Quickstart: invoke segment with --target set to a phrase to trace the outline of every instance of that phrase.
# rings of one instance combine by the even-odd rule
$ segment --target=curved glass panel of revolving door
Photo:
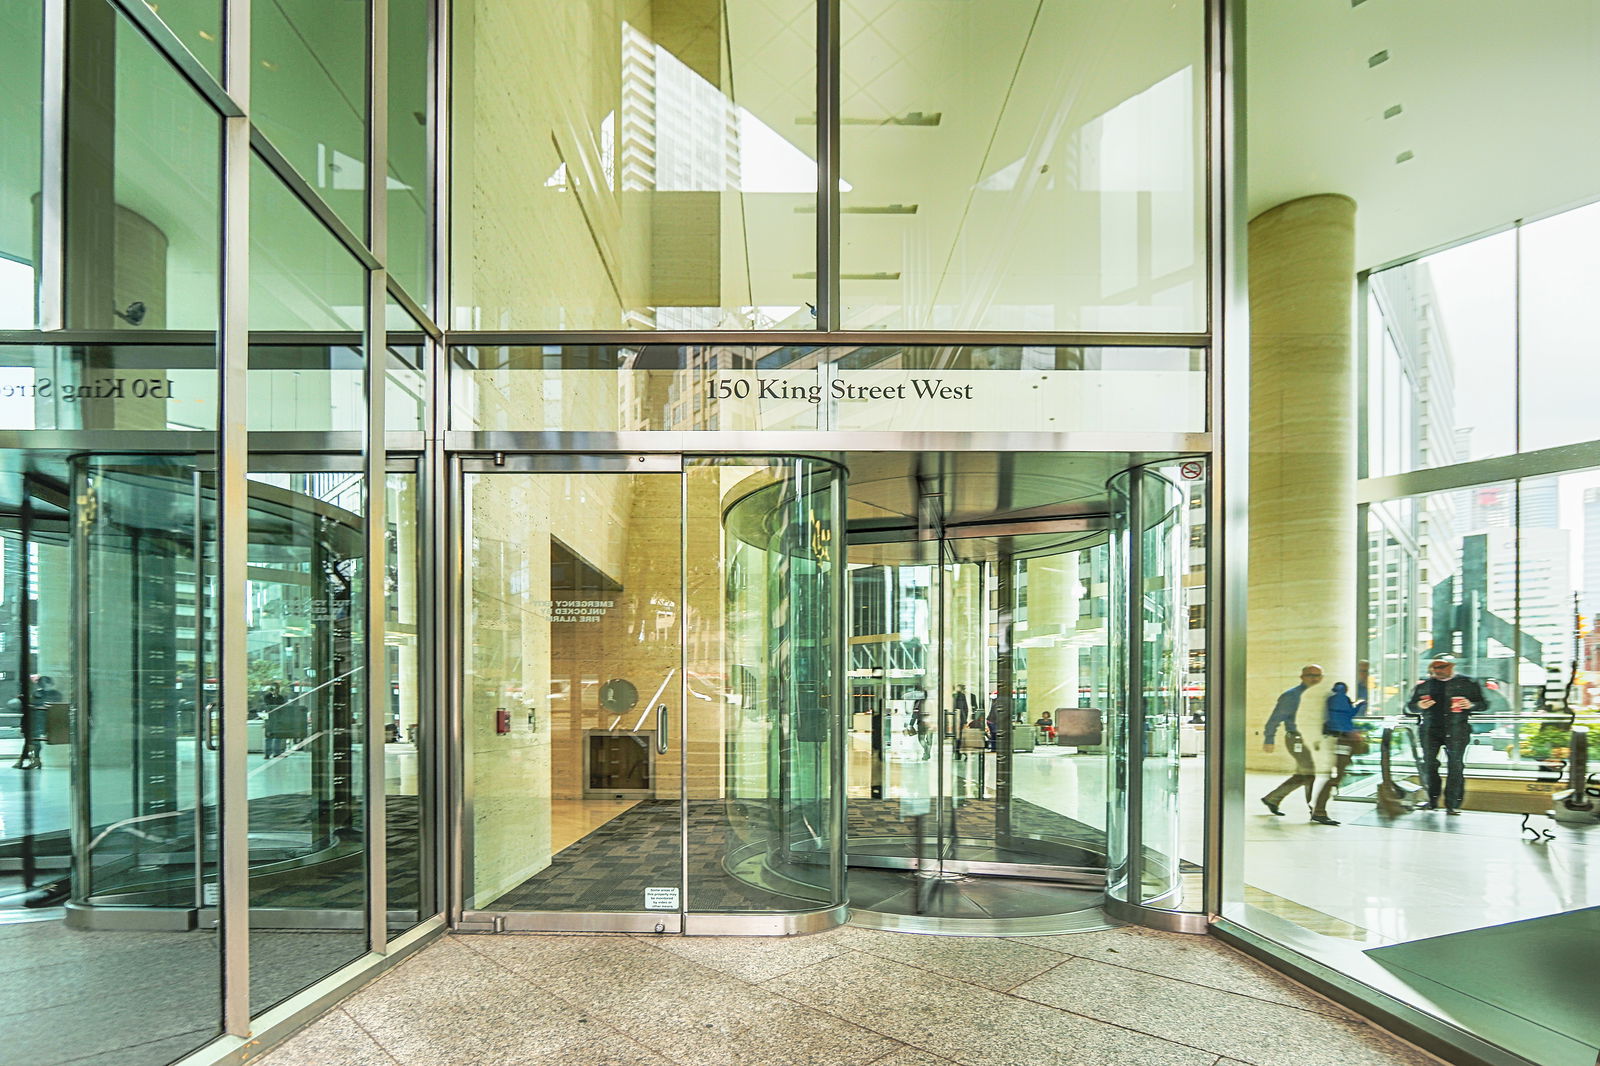
[[[842,797],[840,620],[843,591],[843,474],[833,465],[801,458],[698,460],[686,469],[688,513],[689,704],[690,896],[694,909],[731,912],[808,910],[844,903]]]
[[[1112,630],[1125,645],[1112,657],[1115,665],[1109,717],[1112,781],[1110,800],[1108,899],[1114,902],[1177,910],[1183,905],[1178,813],[1183,674],[1188,633],[1180,561],[1186,558],[1187,497],[1185,491],[1160,468],[1135,468],[1110,479],[1113,512],[1112,561]]]
[[[464,752],[470,839],[464,891],[470,921],[494,920],[500,928],[692,930],[694,915],[796,914],[842,903],[839,763],[833,752],[837,645],[839,473],[829,463],[793,458],[527,457],[503,463],[466,462],[462,474],[466,603],[462,621]]]
[[[1016,532],[992,536],[978,524],[945,528],[931,510],[921,518],[928,535],[896,540],[869,533],[855,535],[850,548],[850,897],[853,907],[918,918],[1041,919],[1097,906],[1105,864],[1106,758],[1103,729],[1108,663],[1106,534],[1101,523],[1050,519],[1010,525]]]

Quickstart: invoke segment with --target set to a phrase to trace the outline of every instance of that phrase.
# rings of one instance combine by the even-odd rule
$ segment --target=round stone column
[[[1325,667],[1324,683],[1303,696],[1300,727],[1307,735],[1321,735],[1321,706],[1333,681],[1354,682],[1356,631],[1356,380],[1353,327],[1355,202],[1343,195],[1321,194],[1288,201],[1251,220],[1248,235],[1251,348],[1247,721],[1247,767],[1289,771],[1286,756],[1261,752],[1263,727],[1279,693],[1297,683],[1301,666],[1311,662]]]

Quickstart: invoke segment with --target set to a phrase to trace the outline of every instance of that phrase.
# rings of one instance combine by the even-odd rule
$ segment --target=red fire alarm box
[[[496,721],[495,726],[497,734],[508,734],[511,730],[510,714],[506,708],[502,707],[496,709]]]

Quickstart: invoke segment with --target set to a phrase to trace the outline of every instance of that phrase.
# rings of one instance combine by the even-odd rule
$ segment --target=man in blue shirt
[[[1321,683],[1324,673],[1319,665],[1309,664],[1301,670],[1300,683],[1280,695],[1266,724],[1263,751],[1274,752],[1276,734],[1280,725],[1284,728],[1286,745],[1295,761],[1295,773],[1260,800],[1273,815],[1283,815],[1280,805],[1289,794],[1299,788],[1304,788],[1309,802],[1316,775],[1316,769],[1310,742],[1302,738],[1297,722],[1301,699],[1306,690]],[[1312,820],[1326,824],[1339,824],[1324,814],[1313,813]],[[1318,729],[1322,724],[1319,715]]]

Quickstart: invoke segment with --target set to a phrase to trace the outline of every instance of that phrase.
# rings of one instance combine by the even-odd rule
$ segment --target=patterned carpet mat
[[[680,878],[680,804],[674,800],[642,801],[555,855],[547,868],[495,899],[484,910],[558,910],[641,911],[646,889],[676,886]],[[826,905],[826,891],[797,883],[825,873],[824,866],[798,866],[786,878],[774,878],[760,866],[765,848],[757,848],[730,874],[724,866],[730,851],[776,839],[777,830],[768,801],[691,801],[687,802],[689,837],[687,907],[700,911],[757,911]],[[1010,832],[1100,851],[1104,846],[1104,833],[1026,800],[1012,800]],[[852,839],[905,838],[914,845],[914,823],[901,816],[899,800],[851,799],[848,804],[848,833]],[[955,827],[963,838],[996,839],[997,806],[993,798],[964,800],[956,813]]]

